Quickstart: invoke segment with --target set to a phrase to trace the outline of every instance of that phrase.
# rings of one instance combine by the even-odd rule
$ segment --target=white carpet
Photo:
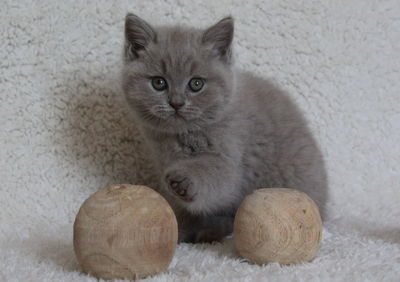
[[[261,267],[248,264],[237,258],[230,241],[214,245],[180,245],[168,272],[147,280],[150,281],[400,281],[400,75],[400,5],[398,0],[368,1],[364,0],[310,1],[275,0],[263,1],[195,1],[44,1],[21,1],[3,0],[0,6],[0,185],[0,281],[97,281],[80,273],[72,248],[72,222],[82,201],[97,189],[111,183],[146,183],[151,181],[151,168],[145,159],[146,154],[134,123],[129,119],[118,81],[123,33],[123,20],[127,11],[132,11],[154,23],[182,23],[205,26],[230,13],[236,18],[236,45],[237,64],[265,76],[272,76],[288,91],[306,113],[327,159],[331,187],[330,218],[325,226],[321,251],[312,263],[286,267],[273,264]]]

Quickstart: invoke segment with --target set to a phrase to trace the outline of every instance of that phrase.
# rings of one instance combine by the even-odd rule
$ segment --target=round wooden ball
[[[73,239],[75,253],[78,261],[83,271],[99,278],[108,279],[138,279],[165,271],[171,262],[177,244],[178,234],[176,217],[173,211],[165,199],[159,194],[148,187],[123,184],[106,187],[91,195],[82,205],[75,219]]]
[[[234,227],[234,240],[236,248],[240,255],[250,261],[261,265],[271,262],[278,262],[282,264],[288,264],[311,261],[314,258],[320,246],[322,227],[321,217],[317,206],[312,199],[302,192],[296,190],[283,188],[267,188],[257,190],[245,198],[238,210],[235,218]]]

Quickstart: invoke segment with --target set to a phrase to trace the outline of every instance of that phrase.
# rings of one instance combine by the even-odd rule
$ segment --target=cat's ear
[[[213,55],[218,56],[223,59],[229,62],[231,58],[231,47],[233,38],[234,30],[234,21],[232,17],[226,17],[221,20],[217,23],[204,31],[202,39],[202,43],[211,49]]]
[[[154,43],[156,40],[156,33],[152,27],[145,21],[139,17],[131,13],[127,13],[125,20],[125,60],[131,60],[135,59],[139,57],[139,51],[145,49],[148,44],[153,41]]]

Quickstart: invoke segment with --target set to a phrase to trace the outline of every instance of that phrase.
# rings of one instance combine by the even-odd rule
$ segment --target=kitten
[[[269,81],[233,68],[232,45],[234,29],[233,18],[227,17],[205,30],[178,26],[154,28],[136,15],[129,13],[126,17],[123,77],[123,88],[136,120],[152,150],[153,156],[161,181],[160,191],[175,209],[178,219],[180,242],[208,242],[221,239],[232,231],[234,215],[243,198],[257,188],[266,187],[287,187],[302,190],[315,200],[323,212],[327,196],[327,180],[322,156],[299,109],[290,100],[288,95]]]

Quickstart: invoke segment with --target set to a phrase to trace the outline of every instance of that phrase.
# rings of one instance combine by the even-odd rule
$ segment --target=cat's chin
[[[191,130],[198,130],[199,126],[194,122],[188,120],[181,116],[172,116],[165,119],[161,118],[158,118],[150,120],[142,120],[143,125],[151,129],[159,132],[170,133],[179,133]]]
[[[163,121],[156,124],[147,122],[146,125],[153,130],[166,133],[178,133],[184,131],[188,128],[188,125],[184,122],[183,121],[179,122],[173,122]]]

